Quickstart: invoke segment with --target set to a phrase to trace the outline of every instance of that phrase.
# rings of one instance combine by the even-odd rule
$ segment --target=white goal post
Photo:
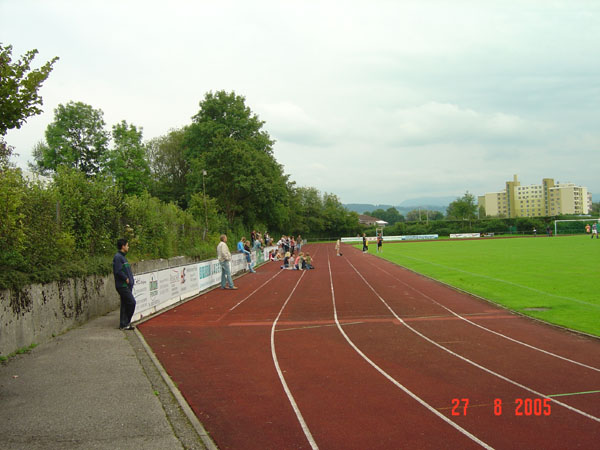
[[[596,218],[598,219],[591,217],[584,219],[571,219],[555,220],[554,223],[554,235],[558,235],[558,223],[567,222],[586,222],[590,224],[594,223],[592,222],[597,222],[599,227],[600,225],[600,218]]]

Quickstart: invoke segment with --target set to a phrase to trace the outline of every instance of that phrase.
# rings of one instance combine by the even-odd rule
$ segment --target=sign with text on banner
[[[170,268],[133,276],[135,280],[133,294],[136,300],[136,307],[132,321],[136,321],[155,313],[182,300],[193,296],[221,283],[221,265],[217,259],[213,259],[194,264]],[[232,254],[231,273],[235,275],[247,270],[247,263],[244,254]],[[253,252],[252,259],[260,263],[263,258],[268,259],[268,252],[272,248],[267,248],[259,254]]]

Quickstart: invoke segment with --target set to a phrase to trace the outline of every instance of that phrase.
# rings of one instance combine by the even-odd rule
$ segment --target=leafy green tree
[[[189,164],[186,159],[184,142],[186,130],[184,129],[171,130],[167,135],[152,139],[146,143],[147,158],[150,166],[152,181],[151,193],[163,201],[168,202],[173,201],[183,208],[187,208],[186,187],[186,178],[189,171]]]
[[[54,121],[48,125],[45,135],[47,144],[37,146],[34,150],[34,158],[39,169],[43,172],[47,171],[56,172],[58,167],[62,165],[75,168],[88,176],[92,176],[98,174],[104,166],[106,160],[110,135],[104,128],[105,124],[102,111],[81,102],[70,102],[65,105],[60,105],[56,108]]]
[[[211,229],[215,237],[223,233],[227,228],[227,219],[219,211],[216,199],[211,198],[207,198],[201,193],[192,194],[189,205],[186,211],[191,214],[194,219],[203,229],[203,236],[206,240],[205,229],[207,233]]]
[[[107,153],[107,159],[106,166],[107,170],[115,180],[117,184],[125,194],[139,194],[150,188],[150,170],[148,162],[146,158],[146,151],[142,142],[142,130],[131,124],[123,120],[121,123],[113,126],[112,132],[114,148]]]
[[[423,209],[415,209],[407,213],[407,221],[421,221],[440,220],[444,218],[443,214],[439,211]]]
[[[388,222],[388,224],[392,225],[400,221],[404,221],[404,216],[401,215],[395,207],[391,207],[386,210],[379,208],[375,210],[371,213],[364,213],[366,214],[384,221]]]
[[[13,147],[9,145],[4,140],[2,136],[0,136],[0,173],[7,169],[11,167],[10,158],[13,151]]]
[[[448,219],[460,220],[464,220],[473,219],[477,217],[477,204],[474,195],[467,191],[461,198],[457,198],[455,201],[451,202],[447,209],[447,213],[446,215]]]
[[[22,210],[26,200],[25,189],[25,182],[19,170],[8,168],[0,172],[0,250],[0,267],[11,267],[15,268],[21,266],[24,260],[22,255],[26,238],[25,231],[25,216]]]
[[[208,93],[200,104],[200,111],[193,118],[193,124],[188,127],[186,133],[186,156],[191,167],[187,177],[188,195],[201,192],[206,188],[206,193],[216,200],[231,226],[238,220],[249,228],[260,222],[273,229],[280,228],[286,218],[282,213],[288,200],[287,179],[282,167],[273,157],[272,146],[273,142],[266,131],[262,130],[263,123],[245,104],[245,97],[219,90],[216,94]]]
[[[52,188],[56,191],[58,203],[57,207],[61,229],[70,232],[75,238],[75,247],[73,251],[88,255],[94,255],[113,250],[115,237],[119,234],[123,205],[122,195],[112,181],[99,177],[90,178],[77,169],[61,166],[53,179]]]
[[[56,57],[44,64],[41,68],[32,70],[30,65],[38,52],[35,48],[27,52],[17,62],[12,62],[12,45],[4,46],[0,43],[0,136],[6,135],[7,130],[20,127],[25,123],[27,118],[41,113],[42,98],[38,95],[38,91],[51,72],[54,64],[59,59]]]
[[[444,219],[444,216],[442,212],[435,210],[431,210],[428,212],[429,216],[429,220],[440,220]]]
[[[600,215],[600,202],[594,202],[592,203],[592,207],[590,213],[590,214],[596,217],[599,217]]]

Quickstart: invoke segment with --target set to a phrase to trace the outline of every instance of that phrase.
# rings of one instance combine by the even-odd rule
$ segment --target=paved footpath
[[[87,323],[34,348],[29,354],[19,355],[0,365],[0,449],[167,449],[205,449],[204,442],[210,447],[210,441],[194,418],[189,419],[185,412],[187,405],[179,403],[146,351],[137,331],[122,331],[117,328],[119,314],[118,310]]]

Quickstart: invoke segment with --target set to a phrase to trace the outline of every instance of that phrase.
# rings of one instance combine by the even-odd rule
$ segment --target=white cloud
[[[108,127],[123,119],[142,127],[148,139],[189,123],[206,91],[225,89],[246,96],[248,106],[265,121],[265,128],[276,141],[274,155],[298,184],[338,194],[343,201],[392,203],[419,196],[461,194],[468,190],[476,194],[499,189],[515,172],[528,183],[538,183],[541,176],[566,179],[586,185],[593,192],[600,192],[600,183],[593,159],[600,143],[598,128],[600,61],[594,57],[600,42],[600,12],[594,2],[582,0],[545,1],[541,0],[503,1],[437,0],[315,1],[292,3],[272,0],[208,2],[186,0],[160,1],[126,1],[22,0],[18,2],[0,2],[0,25],[3,44],[13,44],[15,57],[34,47],[41,51],[36,61],[44,62],[56,55],[61,57],[42,90],[45,114],[28,120],[25,128],[9,132],[7,139],[20,152],[19,164],[24,165],[60,102],[83,101],[103,110]]]

